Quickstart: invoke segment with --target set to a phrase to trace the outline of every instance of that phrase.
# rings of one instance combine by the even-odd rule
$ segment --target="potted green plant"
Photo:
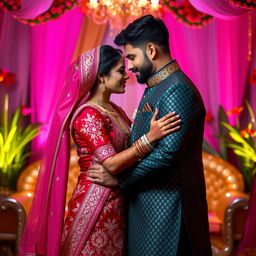
[[[252,108],[246,100],[246,105],[250,115],[250,120],[246,128],[241,128],[239,122],[235,127],[226,122],[221,122],[222,125],[228,129],[229,133],[229,139],[226,143],[228,147],[232,149],[234,153],[238,156],[240,163],[240,169],[244,178],[246,187],[250,191],[255,173],[256,173],[256,127],[255,116],[253,112]]]
[[[216,137],[218,138],[220,143],[219,152],[215,150],[204,140],[203,146],[203,150],[224,159],[224,160],[229,161],[228,149],[231,149],[237,157],[239,164],[239,169],[243,177],[245,184],[245,191],[249,192],[251,189],[253,179],[256,172],[256,127],[255,116],[253,112],[252,108],[249,103],[245,101],[250,117],[250,120],[246,128],[242,128],[240,124],[240,115],[244,108],[245,107],[236,107],[226,113],[223,107],[219,105],[218,118],[218,129]],[[236,115],[236,124],[232,125],[229,122],[228,115]],[[208,112],[208,118],[205,120],[212,122],[213,120]]]
[[[17,108],[10,121],[8,117],[9,107],[9,96],[6,92],[4,95],[2,117],[2,121],[0,125],[0,192],[4,192],[13,191],[16,189],[16,183],[19,175],[26,162],[26,160],[30,153],[27,146],[32,139],[36,137],[39,133],[40,124],[30,124],[25,126],[23,122],[26,116],[29,112],[29,109],[21,106]],[[15,75],[9,72],[4,70],[0,70],[0,84],[8,85],[15,81]]]

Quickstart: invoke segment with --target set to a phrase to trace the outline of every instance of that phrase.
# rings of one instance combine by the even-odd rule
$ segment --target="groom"
[[[124,46],[126,57],[128,61],[128,69],[135,73],[138,82],[147,84],[144,94],[140,102],[131,134],[131,144],[148,132],[151,117],[157,107],[159,111],[159,118],[173,111],[180,115],[183,122],[180,130],[165,137],[154,145],[154,151],[131,168],[117,175],[118,184],[125,194],[127,202],[128,239],[127,250],[128,256],[192,256],[211,256],[211,250],[208,225],[207,206],[202,158],[202,146],[205,112],[204,104],[198,91],[194,85],[181,70],[177,62],[171,59],[169,44],[169,33],[164,23],[149,14],[136,20],[118,34],[114,42],[120,46]],[[108,185],[111,180],[106,171],[103,185]]]

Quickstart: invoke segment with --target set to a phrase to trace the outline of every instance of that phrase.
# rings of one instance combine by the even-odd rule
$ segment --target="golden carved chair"
[[[234,247],[234,242],[240,238],[242,231],[244,216],[245,216],[248,204],[248,196],[243,193],[244,186],[241,174],[230,164],[219,158],[204,152],[203,155],[203,160],[205,175],[208,205],[209,212],[215,212],[221,222],[221,230],[217,233],[211,233],[212,246],[214,255],[218,255],[222,256],[231,255]],[[24,170],[19,178],[17,187],[18,191],[17,193],[11,196],[19,201],[28,213],[32,201],[34,189],[38,173],[40,162],[37,162],[24,169]],[[79,173],[79,168],[77,164],[77,158],[75,149],[71,149],[71,156],[67,193],[67,203],[71,195],[77,181],[77,177]]]
[[[26,214],[24,209],[22,205],[16,200],[5,195],[1,195],[0,198],[0,255],[11,256],[15,254],[16,255],[18,251],[18,248],[22,233],[24,224],[25,224]]]
[[[221,229],[219,233],[211,233],[211,241],[214,255],[227,256],[233,254],[235,243],[241,238],[243,227],[245,221],[248,205],[248,196],[243,192],[244,188],[244,182],[241,173],[233,166],[224,160],[210,154],[203,152],[203,160],[205,176],[207,198],[208,204],[208,211],[216,213],[221,222]]]

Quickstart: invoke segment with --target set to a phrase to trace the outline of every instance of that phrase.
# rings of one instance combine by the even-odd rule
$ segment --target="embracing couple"
[[[124,54],[119,50],[107,45],[103,45],[84,53],[71,65],[57,104],[50,130],[43,160],[40,169],[33,202],[22,238],[19,255],[76,256],[191,256],[211,256],[211,250],[208,225],[206,196],[202,158],[202,146],[205,111],[203,102],[197,89],[181,70],[177,62],[171,58],[169,46],[169,35],[165,24],[151,15],[147,15],[136,20],[118,34],[114,42],[120,46],[124,46]],[[111,93],[125,93],[125,84],[129,77],[126,71],[124,58],[128,59],[128,69],[135,73],[138,83],[147,84],[133,124],[122,109],[110,101]],[[69,164],[69,136],[70,132],[76,145],[79,158],[80,174],[72,196],[69,202],[67,215],[64,221],[65,199]]]

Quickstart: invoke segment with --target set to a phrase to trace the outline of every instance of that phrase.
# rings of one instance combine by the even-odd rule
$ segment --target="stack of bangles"
[[[134,142],[132,146],[135,153],[139,160],[140,160],[146,156],[149,153],[154,149],[148,140],[148,138],[144,134],[141,138]]]

